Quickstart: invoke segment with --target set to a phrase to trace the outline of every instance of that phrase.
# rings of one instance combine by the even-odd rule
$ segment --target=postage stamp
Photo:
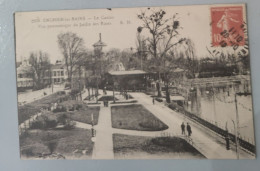
[[[212,46],[216,47],[219,46],[224,47],[228,46],[232,46],[235,50],[238,46],[242,46],[245,44],[244,31],[243,10],[242,6],[228,6],[226,7],[211,7],[210,11],[211,13],[211,17],[212,25],[211,23],[212,37]]]

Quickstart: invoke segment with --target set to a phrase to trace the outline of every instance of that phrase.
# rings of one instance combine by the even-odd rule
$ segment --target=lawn
[[[82,110],[76,111],[71,115],[71,119],[76,121],[81,122],[88,124],[91,124],[91,115],[93,112],[93,121],[94,125],[97,125],[98,124],[98,120],[100,107],[89,107],[85,110]]]
[[[41,108],[50,106],[49,105],[49,104],[57,102],[58,100],[62,98],[66,98],[68,95],[61,94],[57,92],[48,96],[44,97],[43,98],[30,103],[26,104],[22,106],[18,106],[18,120],[19,124],[23,123],[24,121],[28,119],[32,116],[39,112]]]
[[[131,105],[113,106],[111,107],[112,119],[112,127],[114,128],[127,129],[131,130],[152,131],[158,131],[168,129],[168,126],[161,121],[146,109],[141,105],[137,104],[133,104]]]
[[[77,129],[67,130],[31,130],[21,136],[20,137],[20,150],[21,158],[25,159],[28,158],[34,158],[39,156],[43,154],[50,154],[50,143],[57,145],[53,148],[53,153],[59,153],[67,159],[80,158],[84,159],[91,158],[94,143],[91,140],[91,131],[89,130],[80,129],[76,128]]]
[[[133,136],[118,134],[113,134],[113,139],[114,151],[115,159],[165,159],[169,158],[178,159],[201,159],[206,158],[202,154],[184,140],[180,138],[176,137],[155,137],[157,138],[151,137]]]
[[[72,100],[68,100],[70,101],[65,101],[59,104],[68,108],[70,106],[77,105],[81,105],[82,107],[78,110],[71,111],[58,113],[59,114],[65,114],[69,116],[72,120],[89,124],[91,124],[91,118],[92,120],[91,115],[93,112],[93,121],[94,125],[97,125],[98,121],[99,114],[100,108],[99,106],[88,106],[82,102],[80,101]]]

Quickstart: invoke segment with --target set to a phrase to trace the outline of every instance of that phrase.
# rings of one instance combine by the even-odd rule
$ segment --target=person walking
[[[185,135],[185,125],[183,121],[181,125],[182,135]]]
[[[154,105],[155,103],[155,99],[153,97],[152,101]]]
[[[191,129],[191,125],[190,127],[189,123],[187,123],[187,128],[188,136],[191,136],[192,130]]]

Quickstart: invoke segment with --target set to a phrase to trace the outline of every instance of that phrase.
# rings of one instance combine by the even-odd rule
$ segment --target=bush
[[[59,124],[60,123],[63,125],[67,124],[66,123],[67,118],[68,120],[68,116],[65,114],[60,115],[57,119]]]
[[[45,128],[55,128],[57,125],[58,124],[56,120],[45,120]]]
[[[172,109],[173,110],[177,111],[184,112],[184,108],[183,107],[178,105],[179,104],[172,103],[171,104],[170,103],[168,107]]]
[[[52,142],[48,142],[47,145],[48,148],[51,154],[54,152],[58,144],[58,142],[56,141],[50,141]]]
[[[74,107],[73,107],[68,110],[70,111],[74,111]]]
[[[24,154],[28,157],[34,156],[33,150],[30,148],[26,148],[28,149],[23,149],[21,152],[21,154]]]
[[[114,99],[114,97],[112,96],[102,96],[102,97],[97,100],[100,101],[113,101]],[[119,100],[116,98],[115,96],[115,100]]]
[[[155,98],[155,100],[159,102],[163,102],[163,99],[159,98]]]
[[[33,129],[44,129],[55,128],[57,126],[58,122],[55,120],[50,120],[47,118],[43,119],[45,120],[39,120],[32,122],[30,128]]]
[[[58,90],[57,95],[66,95],[66,92],[64,91],[59,91]]]
[[[30,128],[33,129],[43,129],[44,127],[44,122],[42,121],[34,121],[33,123],[32,121]]]
[[[81,104],[77,104],[76,106],[75,104],[75,109],[78,110],[82,108],[82,105]]]
[[[58,106],[57,108],[53,110],[54,113],[61,112],[66,112],[67,111],[66,107],[62,106]]]
[[[66,124],[64,125],[64,129],[68,129],[67,130],[75,128],[76,123],[73,121],[69,119],[67,121],[66,119]]]

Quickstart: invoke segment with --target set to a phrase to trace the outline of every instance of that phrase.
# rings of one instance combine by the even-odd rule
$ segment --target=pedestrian
[[[191,136],[192,130],[191,129],[191,125],[190,127],[189,123],[187,123],[187,128],[188,136]]]
[[[154,104],[155,104],[155,100],[154,97],[152,101],[153,103]]]
[[[182,135],[185,135],[185,125],[183,121],[181,125]]]

